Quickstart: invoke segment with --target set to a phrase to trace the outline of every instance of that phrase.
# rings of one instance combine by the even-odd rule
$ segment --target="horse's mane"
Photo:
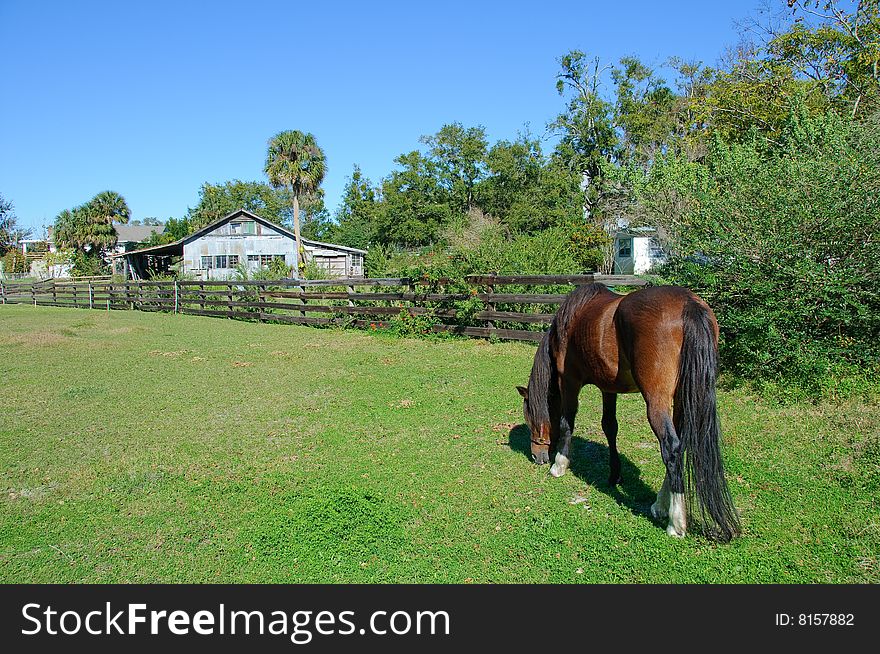
[[[588,303],[598,294],[611,294],[611,292],[605,285],[597,283],[580,286],[570,293],[563,302],[557,311],[550,330],[555,333],[555,338],[560,342],[567,339],[568,333],[573,319],[582,307]]]
[[[549,329],[544,335],[536,353],[528,385],[528,411],[531,424],[536,425],[550,423],[550,400],[559,396],[559,390],[556,381],[555,355],[561,343],[566,341],[572,319],[582,307],[600,293],[610,293],[603,284],[594,283],[578,287],[567,296],[557,311]]]
[[[545,333],[540,343],[536,353],[528,384],[528,400],[527,407],[529,421],[533,426],[550,422],[548,397],[550,392],[556,388],[555,377],[555,364],[550,354],[550,334],[554,325],[550,325],[552,329]]]

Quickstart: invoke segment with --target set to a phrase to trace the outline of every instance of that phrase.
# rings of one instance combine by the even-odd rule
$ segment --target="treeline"
[[[716,310],[722,328],[722,364],[737,377],[796,394],[844,394],[876,382],[880,368],[880,28],[877,0],[846,2],[786,0],[770,26],[752,25],[749,39],[727,52],[718,68],[671,58],[672,82],[632,56],[610,65],[576,50],[562,57],[555,84],[565,107],[548,126],[558,139],[549,153],[530,134],[488,145],[483,128],[450,124],[422,140],[423,148],[397,157],[397,169],[374,185],[355,169],[327,238],[369,249],[370,274],[459,275],[478,272],[516,273],[609,270],[609,236],[620,225],[655,227],[671,261],[657,272],[664,281],[688,286],[705,297]]]
[[[658,273],[664,280],[689,286],[713,304],[722,327],[722,363],[739,377],[817,393],[842,391],[843,380],[877,379],[880,346],[880,160],[880,19],[877,0],[777,0],[775,16],[764,28],[755,20],[739,45],[726,51],[717,67],[671,58],[660,71],[632,56],[610,63],[576,50],[561,56],[555,82],[561,110],[546,126],[554,138],[547,142],[525,130],[514,139],[490,143],[484,127],[448,123],[394,160],[395,168],[381,180],[368,180],[355,165],[334,215],[325,207],[319,181],[292,195],[291,185],[236,180],[202,186],[199,203],[182,218],[169,220],[160,241],[172,241],[241,207],[289,225],[293,206],[300,206],[303,236],[368,249],[367,272],[373,276],[461,277],[471,273],[543,273],[612,272],[611,237],[620,226],[653,226],[671,259]],[[84,224],[86,231],[102,227],[99,214],[85,212],[98,222]]]

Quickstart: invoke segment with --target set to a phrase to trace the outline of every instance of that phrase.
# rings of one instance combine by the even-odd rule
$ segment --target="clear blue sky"
[[[714,64],[725,48],[738,40],[735,22],[755,13],[759,0],[571,2],[401,2],[313,3],[252,0],[245,2],[40,2],[0,0],[0,85],[0,195],[14,203],[21,224],[36,228],[51,223],[58,212],[88,200],[97,192],[109,189],[124,195],[135,218],[180,216],[197,203],[199,185],[236,179],[261,181],[267,140],[278,131],[292,128],[313,133],[326,152],[329,170],[324,185],[327,206],[333,214],[355,163],[374,181],[390,173],[396,155],[419,147],[418,138],[454,121],[486,127],[490,140],[513,138],[526,122],[537,136],[563,106],[554,86],[559,56],[576,48],[609,62],[633,53],[651,64],[661,64],[670,54]]]

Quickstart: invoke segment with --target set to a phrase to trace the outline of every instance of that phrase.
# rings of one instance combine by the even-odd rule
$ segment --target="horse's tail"
[[[680,416],[679,433],[682,442],[689,511],[696,505],[701,516],[707,537],[726,542],[740,532],[739,520],[725,478],[721,454],[721,437],[716,405],[716,380],[718,361],[716,332],[713,318],[709,309],[690,299],[685,305],[683,315],[683,341],[680,359],[679,379],[675,402]]]

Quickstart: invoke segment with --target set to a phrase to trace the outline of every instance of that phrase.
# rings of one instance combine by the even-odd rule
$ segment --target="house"
[[[154,225],[113,224],[117,235],[117,243],[111,254],[117,254],[137,249],[146,240],[150,238],[153,233],[162,234],[165,228],[164,224]]]
[[[180,271],[185,275],[202,280],[223,280],[236,278],[242,266],[251,272],[267,266],[276,258],[295,269],[297,263],[295,237],[292,231],[248,211],[241,209],[222,218],[173,243],[134,250],[114,255],[115,259],[122,260],[125,276],[137,279],[147,277],[147,270],[170,270],[172,257],[181,258]],[[328,277],[362,277],[364,273],[364,250],[301,238],[306,260],[326,270]]]
[[[657,230],[652,227],[641,227],[631,228],[627,227],[618,230],[614,236],[614,274],[635,275],[646,273],[655,266],[665,263],[667,259],[666,253],[663,249],[658,239]]]
[[[40,279],[69,277],[72,272],[73,264],[69,261],[65,261],[49,256],[59,252],[53,238],[53,227],[46,227],[46,239],[24,239],[19,242],[28,263],[30,276]]]

